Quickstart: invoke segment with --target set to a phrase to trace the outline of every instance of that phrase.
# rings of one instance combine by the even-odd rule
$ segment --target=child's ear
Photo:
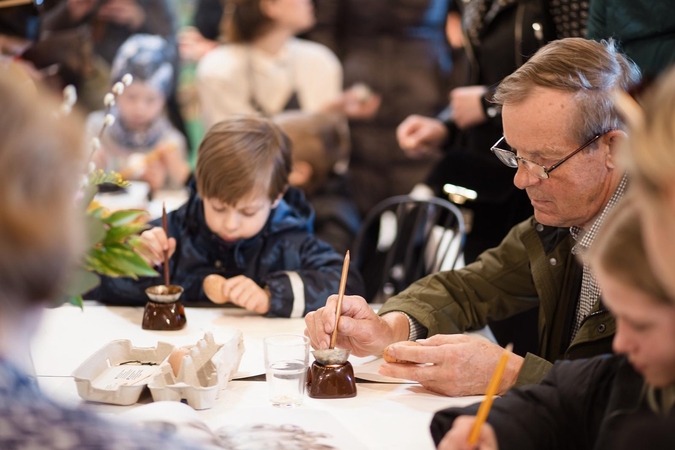
[[[295,161],[293,164],[292,170],[288,177],[289,184],[292,186],[302,188],[306,187],[310,181],[313,175],[313,167],[308,162],[304,161]]]
[[[281,192],[272,204],[271,207],[272,209],[277,207],[279,203],[282,199],[288,187],[288,185],[284,188],[283,192]]]

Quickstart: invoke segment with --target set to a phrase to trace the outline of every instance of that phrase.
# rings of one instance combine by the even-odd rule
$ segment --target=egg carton
[[[125,406],[136,403],[149,380],[159,373],[161,365],[175,348],[174,345],[164,342],[158,342],[157,346],[148,348],[133,346],[130,340],[116,340],[110,342],[88,358],[71,374],[74,378],[79,396],[84,400]]]
[[[159,372],[152,379],[148,385],[154,401],[180,401],[185,399],[188,405],[198,410],[212,408],[221,390],[225,388],[228,382],[236,373],[244,351],[243,336],[238,329],[231,340],[225,344],[216,344],[212,334],[208,331],[204,336],[195,346],[189,347],[189,353],[183,356],[177,375],[174,375],[174,369],[168,359],[159,365]]]
[[[211,332],[206,332],[203,339],[199,340],[195,346],[188,347],[190,352],[182,359],[178,375],[174,377],[169,358],[176,348],[172,343],[158,342],[156,347],[134,347],[130,340],[119,340],[111,341],[84,361],[72,374],[80,397],[84,400],[126,406],[137,403],[145,387],[149,386],[154,401],[186,399],[189,405],[196,409],[204,409],[212,407],[220,390],[224,388],[237,371],[244,351],[243,336],[241,331],[237,330],[226,344],[216,344]]]

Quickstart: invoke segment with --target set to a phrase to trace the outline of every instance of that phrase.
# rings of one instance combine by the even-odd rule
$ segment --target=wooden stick
[[[509,355],[512,351],[514,345],[510,343],[506,346],[505,350],[502,354],[488,387],[486,394],[486,397],[481,404],[477,413],[476,419],[468,439],[468,444],[474,447],[477,443],[480,435],[480,431],[488,416],[493,402],[494,397],[497,393],[508,361]]]
[[[167,289],[170,285],[169,270],[169,262],[168,249],[164,251],[164,282]],[[162,212],[162,226],[168,241],[169,236],[168,235],[168,224],[165,204],[163,201]]]
[[[336,308],[336,312],[335,327],[332,334],[330,344],[330,349],[334,349],[337,339],[339,319],[340,319],[342,303],[346,286],[348,274],[350,259],[350,253],[348,250],[345,255],[343,265],[339,287],[338,295],[338,299]]]

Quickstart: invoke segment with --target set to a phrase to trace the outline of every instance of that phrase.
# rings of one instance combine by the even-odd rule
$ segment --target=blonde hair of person
[[[20,313],[58,298],[81,250],[83,210],[76,200],[77,190],[82,180],[83,168],[83,129],[78,118],[58,116],[58,105],[51,95],[34,88],[32,84],[2,68],[0,72],[0,96],[2,103],[0,110],[0,196],[2,203],[0,210],[0,314]]]
[[[592,138],[596,134],[624,128],[623,121],[613,106],[613,94],[616,89],[628,90],[640,81],[640,71],[636,64],[620,53],[612,40],[599,42],[578,38],[567,38],[552,42],[541,48],[524,64],[500,83],[494,97],[494,101],[499,104],[517,104],[526,100],[536,87],[546,88],[573,93],[578,110],[577,118],[578,122],[571,127],[576,139],[580,144]]]
[[[626,119],[631,127],[628,139],[625,145],[630,160],[627,165],[627,169],[633,180],[650,193],[655,194],[661,193],[667,184],[672,184],[675,177],[675,67],[672,67],[662,75],[640,100],[642,108],[637,107],[631,110]]]
[[[601,267],[606,273],[628,285],[648,294],[651,298],[656,299],[659,303],[672,304],[668,296],[652,270],[642,238],[643,230],[634,196],[630,196],[624,199],[612,212],[608,217],[600,230],[587,255],[591,268]]]

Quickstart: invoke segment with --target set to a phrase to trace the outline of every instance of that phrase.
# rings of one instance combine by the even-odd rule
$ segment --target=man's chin
[[[558,226],[558,218],[548,213],[542,211],[535,208],[534,211],[534,216],[537,222],[547,226]]]

